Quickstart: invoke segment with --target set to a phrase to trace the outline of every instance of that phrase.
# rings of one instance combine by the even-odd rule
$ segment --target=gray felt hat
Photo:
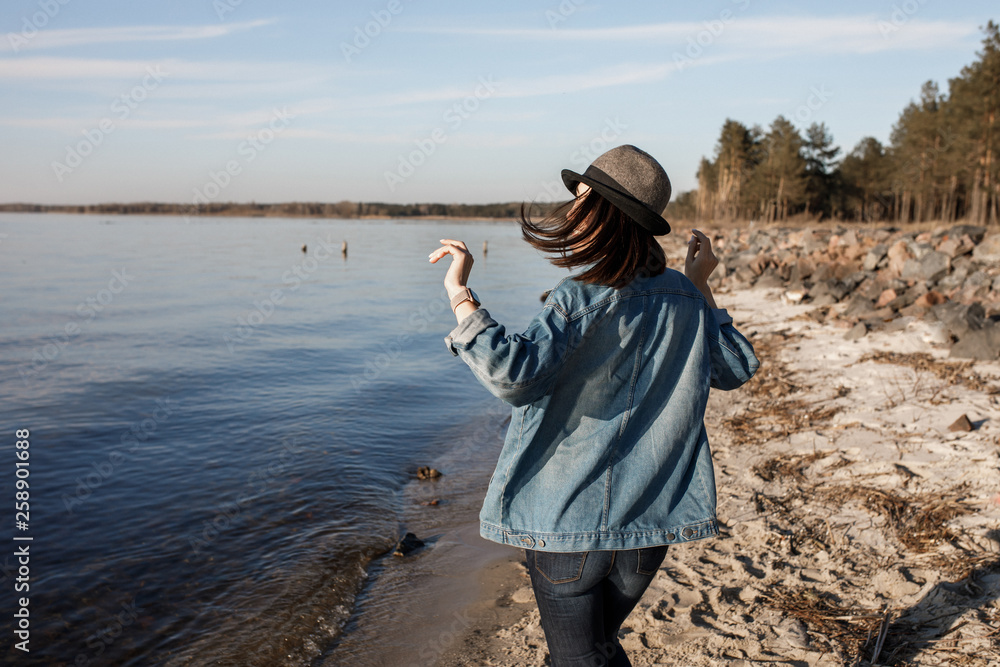
[[[582,175],[566,169],[561,172],[563,183],[575,195],[578,183],[584,182],[618,208],[637,224],[656,235],[664,235],[670,233],[670,224],[661,216],[671,197],[671,184],[666,172],[652,156],[632,145],[624,145],[612,149],[598,156]]]

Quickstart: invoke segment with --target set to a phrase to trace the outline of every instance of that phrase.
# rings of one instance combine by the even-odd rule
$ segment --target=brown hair
[[[639,275],[660,275],[665,267],[665,257],[662,248],[651,233],[634,222],[619,209],[592,189],[581,197],[564,203],[538,222],[531,221],[523,203],[521,209],[522,238],[542,252],[558,255],[549,259],[554,265],[571,269],[590,267],[574,277],[584,282],[618,288],[624,287]]]

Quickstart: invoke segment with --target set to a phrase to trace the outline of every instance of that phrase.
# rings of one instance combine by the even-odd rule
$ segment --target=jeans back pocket
[[[660,546],[637,549],[637,574],[644,575],[652,575],[656,573],[663,561],[668,548],[665,544]]]
[[[588,552],[576,552],[564,553],[533,551],[534,566],[546,579],[555,584],[567,583],[579,580],[582,576]]]

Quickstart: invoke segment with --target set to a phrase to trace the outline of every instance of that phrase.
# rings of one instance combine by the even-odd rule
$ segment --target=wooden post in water
[[[482,253],[484,257],[487,255],[488,251],[488,241],[484,240],[482,249]]]
[[[344,240],[342,244],[341,252],[343,257],[346,258],[348,254],[348,244],[346,240]]]

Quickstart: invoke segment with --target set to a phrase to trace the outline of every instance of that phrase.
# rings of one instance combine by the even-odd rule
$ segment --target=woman
[[[717,307],[707,280],[717,264],[708,237],[693,229],[683,274],[665,267],[665,256],[655,236],[670,233],[669,225],[660,214],[670,199],[671,184],[660,164],[635,146],[620,146],[602,155],[581,175],[564,169],[563,182],[576,197],[537,224],[522,213],[522,235],[533,247],[554,254],[553,264],[583,271],[558,283],[524,333],[507,335],[467,287],[473,259],[463,242],[446,239],[428,258],[433,263],[450,254],[452,261],[444,280],[458,324],[446,339],[449,349],[467,363],[484,387],[513,406],[512,420],[481,511],[481,535],[490,540],[523,548],[553,665],[630,665],[616,637],[620,627],[652,580],[670,545],[717,535],[714,472],[703,419],[710,386],[730,390],[746,382],[759,366],[751,345],[733,326],[731,317]]]

